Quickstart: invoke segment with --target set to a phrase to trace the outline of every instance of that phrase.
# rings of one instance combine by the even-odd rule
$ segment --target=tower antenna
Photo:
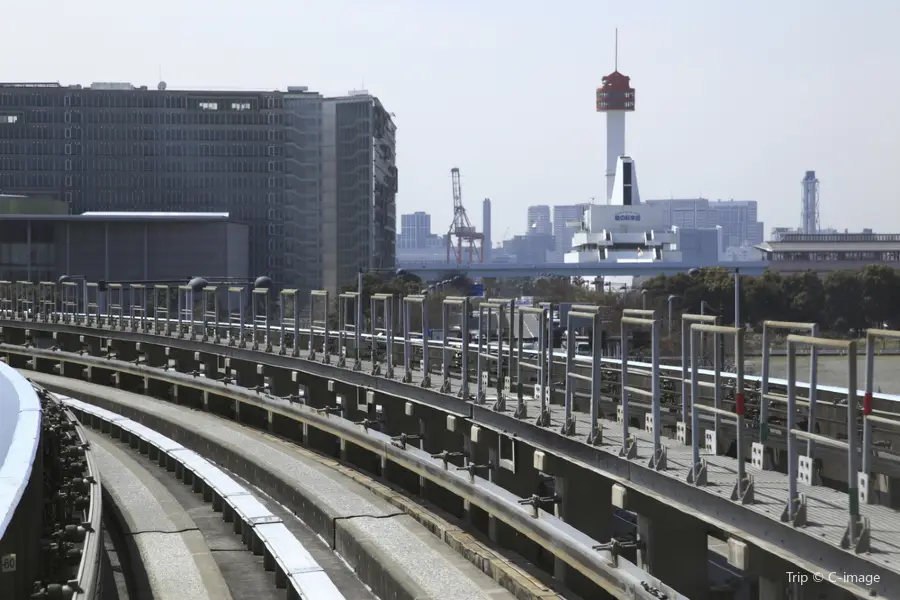
[[[616,27],[615,32],[615,56],[614,61],[615,69],[613,70],[617,71],[618,69],[618,30]]]

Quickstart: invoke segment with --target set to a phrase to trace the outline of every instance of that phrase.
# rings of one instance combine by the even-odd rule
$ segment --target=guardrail
[[[70,412],[67,416],[73,424],[81,447],[84,453],[86,469],[83,481],[89,488],[89,500],[86,512],[87,520],[73,529],[65,528],[74,536],[81,539],[82,553],[76,578],[65,585],[73,592],[72,600],[95,600],[100,597],[103,585],[102,573],[105,550],[102,533],[102,509],[101,476],[89,444],[83,430]]]
[[[399,445],[388,435],[335,415],[329,410],[319,409],[210,379],[121,361],[35,348],[11,348],[5,343],[1,352],[31,356],[33,360],[64,361],[73,364],[151,379],[172,385],[195,389],[207,394],[254,406],[262,410],[302,423],[306,426],[328,433],[401,467],[452,493],[489,514],[548,551],[617,598],[649,600],[659,599],[659,593],[684,599],[669,587],[620,555],[616,550],[591,538],[542,508],[535,498],[521,498],[475,473],[479,466],[470,464],[460,468],[448,463],[443,455],[432,455],[410,445]]]
[[[240,535],[244,544],[255,554],[262,555],[265,570],[275,572],[276,588],[288,590],[288,600],[341,600],[343,596],[324,570],[284,524],[281,518],[273,514],[246,489],[224,472],[195,452],[143,425],[115,413],[69,397],[56,395],[62,402],[80,418],[81,422],[121,440],[167,469],[193,488],[194,493],[202,493],[204,500],[212,504],[214,510],[221,513],[225,522],[233,522],[234,533]],[[94,596],[84,595],[85,600],[93,600]]]
[[[43,485],[39,452],[41,436],[41,404],[36,391],[28,381],[12,368],[0,362],[0,597],[18,597],[31,589],[36,574],[43,512],[33,503],[36,496],[27,492]]]

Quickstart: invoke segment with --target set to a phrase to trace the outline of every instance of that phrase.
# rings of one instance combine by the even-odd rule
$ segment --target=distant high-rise
[[[605,172],[607,201],[612,201],[615,182],[616,168],[619,157],[625,156],[625,117],[627,112],[633,112],[635,108],[635,91],[630,82],[630,78],[618,71],[618,36],[616,31],[616,50],[615,71],[602,78],[602,86],[596,90],[596,110],[606,114],[606,168]]]
[[[397,171],[395,161],[395,125],[377,98],[364,93],[342,98],[327,98],[304,87],[288,87],[286,91],[247,91],[173,90],[161,83],[155,90],[121,83],[64,86],[57,84],[0,84],[0,188],[5,192],[56,196],[67,201],[73,212],[110,211],[225,212],[250,226],[250,273],[271,276],[278,286],[334,290],[355,280],[358,267],[393,266]]]
[[[482,211],[482,229],[484,237],[482,244],[483,262],[487,263],[491,262],[492,243],[491,226],[491,201],[489,198],[485,198],[483,202]]]
[[[589,205],[588,203],[583,203],[571,205],[558,205],[553,207],[553,225],[554,249],[551,254],[550,262],[555,262],[562,263],[564,260],[564,254],[572,249],[572,241],[573,235],[580,227],[572,223],[578,222],[582,219],[584,211]]]
[[[819,218],[819,180],[817,179],[815,171],[806,171],[805,175],[801,183],[801,232],[807,234],[814,234],[819,232],[820,225]]]
[[[431,214],[419,211],[414,213],[401,215],[401,229],[398,239],[398,249],[423,249],[428,247],[428,241],[431,234]]]
[[[526,235],[552,235],[551,210],[549,205],[528,206],[527,213]]]
[[[764,241],[764,230],[763,223],[758,221],[758,206],[756,201],[742,201],[728,200],[710,201],[704,198],[693,199],[670,199],[645,201],[651,205],[659,205],[664,207],[664,226],[669,227],[675,226],[684,229],[697,229],[712,228],[718,226],[722,227],[723,246],[727,248],[745,246],[754,246]]]

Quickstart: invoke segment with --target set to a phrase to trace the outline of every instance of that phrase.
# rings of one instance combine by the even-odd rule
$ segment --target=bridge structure
[[[874,392],[876,349],[883,338],[900,339],[900,332],[870,330],[864,344],[819,338],[815,324],[766,322],[762,377],[744,374],[744,330],[721,325],[714,316],[683,315],[681,365],[661,365],[659,354],[660,320],[653,311],[631,311],[623,317],[623,343],[630,328],[650,329],[653,350],[650,362],[601,358],[599,336],[602,325],[597,306],[573,307],[568,330],[580,325],[594,331],[593,356],[577,356],[571,339],[564,353],[554,352],[541,328],[536,351],[502,327],[531,313],[548,324],[552,305],[520,308],[512,300],[373,296],[369,323],[353,321],[360,297],[350,292],[338,297],[339,327],[329,327],[329,297],[314,291],[311,326],[269,314],[270,290],[252,290],[253,310],[221,314],[216,289],[180,290],[177,311],[147,304],[145,294],[134,294],[129,305],[118,299],[101,314],[98,302],[63,302],[55,287],[0,283],[0,353],[10,365],[37,376],[75,379],[136,391],[277,432],[289,430],[312,445],[315,430],[339,446],[340,457],[398,482],[415,481],[432,502],[462,513],[494,543],[516,552],[587,598],[599,588],[617,598],[709,598],[709,536],[722,541],[729,565],[756,580],[759,598],[893,598],[900,587],[900,523],[896,509],[900,468],[894,454],[900,397]],[[441,301],[444,327],[461,318],[464,332],[473,306],[507,313],[494,335],[479,335],[479,341],[429,340],[426,302]],[[836,351],[847,360],[847,386],[839,388],[817,384],[817,351]],[[788,379],[769,376],[770,344],[775,331],[787,334]],[[725,372],[715,351],[712,369],[703,368],[703,345],[714,347],[726,337],[733,346],[734,372]],[[611,517],[619,509],[636,514],[636,538],[616,536]],[[808,349],[811,365],[808,382],[798,378],[797,357]],[[301,300],[293,289],[279,293],[281,309]],[[858,390],[857,354],[867,358],[863,390]]]
[[[414,274],[428,281],[437,280],[451,272],[466,275],[472,278],[507,278],[625,276],[642,276],[673,275],[687,272],[693,269],[717,267],[731,271],[738,270],[745,275],[761,275],[769,266],[768,261],[735,261],[706,264],[668,261],[644,261],[637,259],[633,261],[580,263],[510,264],[459,264],[408,262],[398,262],[397,268],[408,273]]]

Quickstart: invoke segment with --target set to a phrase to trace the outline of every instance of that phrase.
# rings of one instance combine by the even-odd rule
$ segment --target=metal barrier
[[[310,293],[310,321],[309,325],[308,360],[316,360],[315,342],[317,331],[321,331],[322,338],[323,358],[322,362],[325,364],[330,364],[330,356],[328,334],[328,311],[329,293],[325,290],[312,290]],[[316,319],[316,309],[321,305],[322,309],[322,320]],[[299,316],[295,314],[295,320]]]
[[[791,334],[787,339],[787,425],[786,429],[788,460],[788,496],[786,506],[781,518],[784,522],[790,521],[796,526],[806,525],[806,499],[797,489],[798,480],[808,486],[813,486],[813,466],[811,457],[798,457],[797,439],[809,439],[825,446],[847,451],[849,522],[840,546],[853,549],[858,553],[869,551],[869,520],[861,517],[859,511],[859,487],[860,458],[857,443],[857,341],[829,340]],[[843,441],[795,429],[796,413],[797,349],[799,345],[816,346],[820,349],[834,349],[846,354],[848,366],[847,397],[847,440]]]
[[[0,280],[0,314],[5,318],[15,318],[16,307],[15,306],[15,293],[13,289],[13,283],[6,280]]]
[[[761,378],[759,418],[759,432],[760,442],[754,444],[754,453],[759,455],[768,438],[769,432],[769,412],[770,402],[777,402],[786,403],[786,396],[770,394],[769,387],[771,355],[771,333],[775,331],[794,332],[802,332],[811,337],[817,337],[819,329],[816,323],[789,322],[777,321],[763,321]],[[809,392],[806,401],[797,400],[799,405],[808,407],[809,417],[809,433],[815,433],[815,422],[817,394],[817,374],[818,370],[817,349],[813,346],[810,351]],[[807,456],[813,457],[814,445],[813,440],[807,440]]]
[[[352,312],[354,316],[352,326],[354,328],[354,337],[356,341],[353,370],[357,371],[361,371],[361,347],[358,341],[361,328],[358,319],[359,314],[358,307],[361,306],[359,292],[345,292],[338,295],[338,367],[346,368],[346,360],[348,345],[348,328],[352,325],[348,323],[348,315]]]
[[[567,355],[566,366],[564,422],[561,429],[561,434],[570,436],[575,434],[574,402],[576,381],[584,381],[590,384],[590,430],[587,437],[587,443],[597,445],[602,444],[602,431],[599,426],[599,404],[601,389],[601,363],[596,359],[599,355],[602,342],[602,330],[598,306],[574,305],[569,311],[567,319]],[[590,376],[582,375],[574,372],[576,344],[575,326],[578,321],[589,321],[592,332],[592,351],[596,360],[592,363]]]
[[[60,294],[60,304],[63,315],[63,322],[76,324],[80,321],[79,316],[79,300],[78,302],[79,283],[75,281],[65,281],[61,283]],[[0,313],[6,313],[5,305],[0,305]],[[0,290],[0,299],[5,295]],[[7,282],[0,282],[1,286]]]
[[[527,418],[527,409],[524,399],[524,392],[523,369],[535,371],[536,377],[533,394],[534,399],[538,400],[540,405],[539,414],[535,422],[536,426],[547,427],[550,423],[550,414],[547,395],[547,356],[548,350],[547,327],[548,316],[552,313],[546,308],[520,306],[517,312],[517,321],[519,334],[517,342],[516,381],[517,405],[514,417],[521,419]],[[538,342],[536,362],[532,363],[525,360],[524,349],[524,337],[523,332],[525,316],[529,314],[536,315],[539,321]]]
[[[300,320],[300,295],[297,289],[284,289],[279,292],[280,298],[280,314],[282,326],[279,329],[279,355],[287,355],[285,336],[287,329],[285,325],[289,321],[286,317],[287,306],[291,306],[292,312],[292,344],[291,356],[295,357],[299,356],[300,332],[299,324]]]
[[[470,306],[470,299],[466,297],[448,297],[443,300],[442,307],[442,323],[443,329],[442,352],[442,384],[440,389],[441,393],[451,393],[450,365],[451,355],[454,350],[449,343],[449,325],[453,308],[461,315],[461,372],[461,383],[458,395],[468,401],[470,397],[469,390],[469,341],[468,337]]]
[[[55,297],[56,283],[52,282],[38,282],[38,308],[40,319],[45,322],[57,321],[56,310],[56,299]]]
[[[370,323],[372,362],[372,375],[377,376],[382,374],[381,364],[378,359],[379,334],[384,334],[385,348],[385,365],[384,376],[392,379],[394,375],[393,362],[394,336],[393,313],[393,294],[380,293],[371,295],[370,304]],[[384,327],[377,327],[379,314]]]
[[[538,303],[538,307],[546,309],[548,313],[545,333],[547,342],[546,368],[545,375],[545,388],[544,393],[546,394],[548,409],[547,416],[549,419],[549,405],[552,404],[555,391],[554,374],[554,354],[555,330],[552,317],[555,308],[558,309],[558,305],[555,305],[551,302]],[[548,420],[547,426],[550,426]]]
[[[680,443],[687,445],[689,442],[687,433],[690,411],[689,398],[693,399],[689,394],[689,386],[691,379],[688,371],[692,367],[690,349],[691,338],[690,329],[691,325],[697,323],[712,325],[718,324],[718,316],[710,315],[698,315],[685,312],[682,316],[681,339],[681,419],[676,425],[676,440]]]
[[[263,323],[264,343],[264,349],[267,353],[272,351],[270,333],[269,288],[254,288],[251,290],[252,326],[253,343],[251,349],[255,350],[259,350],[259,322],[261,318]]]
[[[516,298],[492,298],[488,300],[493,304],[499,306],[498,317],[498,356],[503,358],[503,324],[505,320],[508,326],[506,367],[503,371],[502,384],[498,376],[498,400],[503,398],[502,403],[494,410],[503,410],[505,406],[505,398],[513,396],[512,379],[511,375],[516,346],[516,335],[515,328],[517,309]],[[504,364],[501,359],[500,364]]]
[[[16,312],[22,319],[36,320],[35,307],[35,295],[34,284],[28,281],[18,281],[16,285],[17,289]]]
[[[89,327],[94,324],[103,325],[100,308],[100,299],[99,284],[95,282],[85,282],[85,295],[86,305],[85,309],[86,315],[86,323]]]
[[[193,288],[187,285],[180,285],[176,287],[178,295],[178,311],[177,334],[177,338],[183,338],[185,331],[185,321],[189,330],[189,337],[193,340],[193,326],[194,320],[193,309],[194,303],[193,292]]]
[[[496,390],[497,396],[492,408],[496,410],[505,410],[505,401],[503,387],[503,338],[502,315],[504,305],[488,300],[480,303],[478,307],[479,314],[477,348],[476,359],[476,388],[475,403],[481,405],[486,403],[486,388],[490,387],[490,378],[492,362],[495,366]],[[497,318],[496,330],[497,344],[497,355],[491,353],[491,341],[494,328],[493,321],[495,314]]]
[[[866,333],[866,346],[865,381],[863,407],[863,431],[861,461],[861,468],[858,478],[860,497],[860,501],[866,504],[872,504],[871,484],[870,479],[873,471],[872,462],[874,452],[873,443],[874,426],[880,426],[895,429],[900,428],[900,420],[895,413],[873,410],[873,405],[875,353],[875,345],[877,340],[900,340],[900,331],[892,330],[869,329]]]
[[[107,295],[108,299],[107,306],[107,313],[115,320],[110,322],[110,327],[116,327],[121,330],[125,330],[124,317],[124,289],[122,284],[118,283],[109,283],[107,287]]]
[[[135,283],[131,284],[130,295],[130,326],[133,331],[139,330],[146,331],[146,320],[147,292],[146,287],[142,284]],[[135,299],[140,298],[139,302]],[[135,326],[139,323],[139,327]]]
[[[414,351],[412,341],[414,335],[420,335],[422,343],[422,366],[423,378],[419,385],[424,388],[430,388],[429,332],[427,310],[427,295],[411,295],[402,298],[403,308],[404,352],[404,374],[402,379],[403,383],[412,383],[412,367]],[[421,332],[414,332],[412,323],[413,311],[413,306],[418,306],[421,314]]]
[[[746,463],[744,438],[745,434],[744,357],[744,328],[713,325],[699,323],[691,325],[691,415],[692,467],[687,476],[687,481],[697,486],[707,485],[707,469],[706,460],[700,458],[700,412],[710,413],[714,415],[714,427],[718,428],[722,416],[735,418],[737,477],[731,496],[731,500],[746,504],[754,503],[754,484],[752,476],[746,473]],[[713,334],[714,348],[718,348],[723,336],[729,335],[733,337],[736,368],[735,407],[734,412],[722,408],[720,395],[716,392],[713,406],[702,405],[699,401],[699,360],[698,353],[703,333]],[[705,434],[705,450],[714,455],[718,453],[716,434],[706,429]],[[722,373],[718,349],[715,354],[714,375],[717,381]]]
[[[617,419],[622,425],[622,444],[621,455],[634,459],[638,453],[634,437],[629,434],[630,417],[628,406],[629,395],[633,394],[651,398],[651,412],[645,415],[645,430],[653,435],[653,451],[647,467],[658,471],[667,469],[666,449],[661,443],[661,434],[662,424],[660,406],[660,352],[659,348],[660,322],[656,317],[655,310],[625,309],[621,321],[621,340],[623,357],[627,357],[629,348],[628,337],[631,330],[638,328],[649,329],[651,333],[651,390],[648,391],[628,385],[628,374],[627,359],[621,362],[621,404],[617,409]]]
[[[202,327],[202,341],[205,342],[209,341],[209,330],[212,329],[214,343],[219,343],[220,339],[219,334],[219,302],[218,287],[214,285],[207,285],[202,288],[201,293],[202,311],[201,309]]]
[[[170,292],[170,286],[163,284],[157,284],[153,286],[153,328],[156,334],[160,334],[169,335],[170,331],[169,322],[169,309],[171,301]],[[160,323],[161,320],[165,323],[161,329]]]
[[[244,298],[244,287],[240,286],[232,286],[227,288],[226,295],[226,301],[228,316],[228,345],[232,347],[236,345],[240,348],[246,348],[245,337]],[[236,304],[238,319],[237,343],[235,337],[233,334],[233,317],[235,305],[235,295],[237,300]]]

